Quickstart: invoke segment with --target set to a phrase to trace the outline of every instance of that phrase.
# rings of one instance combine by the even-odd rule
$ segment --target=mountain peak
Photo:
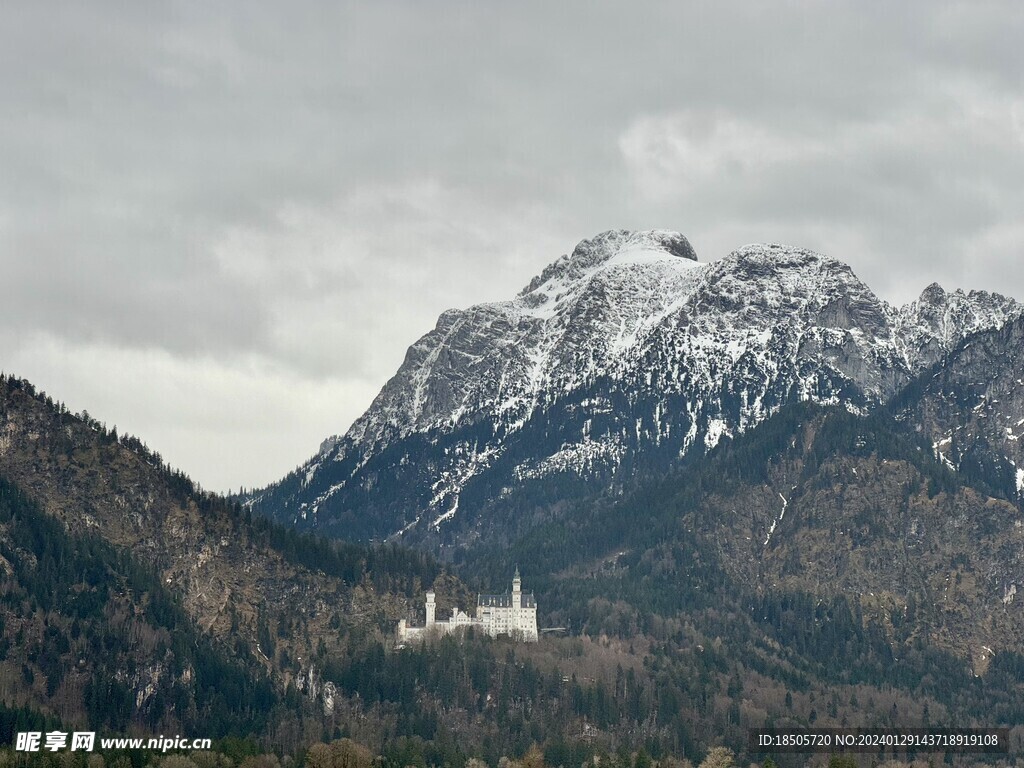
[[[577,281],[587,274],[607,264],[639,257],[676,257],[694,262],[698,261],[695,251],[685,236],[680,233],[668,230],[631,231],[627,230],[608,230],[578,243],[571,254],[563,256],[547,267],[520,292],[520,297],[531,293],[543,285],[555,279],[565,282]]]
[[[757,273],[764,272],[775,272],[781,269],[787,269],[822,266],[845,272],[851,272],[850,267],[841,260],[801,247],[775,243],[753,243],[742,246],[730,253],[723,262],[742,265],[744,269]]]
[[[602,263],[625,251],[640,250],[660,250],[677,257],[697,261],[696,253],[686,237],[678,232],[667,230],[634,231],[624,230],[608,230],[577,244],[569,259],[586,268]]]
[[[923,291],[918,301],[923,304],[935,305],[943,303],[946,299],[947,293],[938,282],[931,282]]]

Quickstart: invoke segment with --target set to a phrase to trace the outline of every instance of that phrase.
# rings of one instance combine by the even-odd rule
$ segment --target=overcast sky
[[[630,2],[249,2],[240,3],[5,3],[0,21],[0,368],[26,377],[69,406],[137,435],[210,490],[266,485],[314,453],[325,436],[345,431],[402,361],[406,348],[448,308],[509,297],[580,239],[611,228],[680,230],[706,262],[748,242],[771,241],[806,246],[845,260],[882,298],[904,303],[934,280],[946,287],[993,289],[1024,299],[1024,80],[1024,3]]]

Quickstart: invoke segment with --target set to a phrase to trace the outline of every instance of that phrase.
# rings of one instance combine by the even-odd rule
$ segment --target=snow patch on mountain
[[[625,453],[625,448],[614,437],[600,440],[594,440],[587,437],[581,442],[564,446],[555,453],[536,462],[527,462],[517,465],[513,471],[517,480],[537,479],[559,473],[571,472],[581,476],[600,469],[616,468]]]
[[[788,501],[780,492],[779,495],[782,501],[782,507],[777,517],[772,522],[767,533],[763,546],[767,546],[769,543],[779,523],[783,520],[788,505]]]

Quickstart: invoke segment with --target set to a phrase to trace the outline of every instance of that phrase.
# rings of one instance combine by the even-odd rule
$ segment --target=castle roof
[[[512,595],[508,593],[502,594],[478,594],[478,606],[489,607],[512,607]],[[531,608],[536,607],[536,601],[533,593],[522,593],[522,607],[527,608]]]

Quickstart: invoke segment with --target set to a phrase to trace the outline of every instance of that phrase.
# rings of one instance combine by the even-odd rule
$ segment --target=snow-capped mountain
[[[949,294],[935,282],[926,288],[918,299],[901,308],[898,313],[898,322],[909,361],[913,367],[930,365],[952,350],[960,339],[976,331],[1001,327],[1007,320],[1020,315],[1021,307],[1014,299],[981,291],[964,292],[961,288]]]
[[[685,237],[677,233],[609,231],[587,240],[549,266],[513,299],[442,313],[435,329],[411,346],[401,368],[346,434],[327,439],[306,466],[247,501],[253,508],[280,520],[353,538],[411,537],[472,538],[499,519],[512,526],[523,511],[544,506],[542,488],[557,482],[561,496],[615,482],[631,473],[663,467],[711,448],[724,436],[747,430],[788,403],[809,400],[865,411],[887,401],[922,370],[974,331],[999,327],[1023,311],[1018,302],[987,292],[949,293],[932,284],[917,301],[898,309],[881,300],[842,262],[807,250],[779,245],[748,245],[715,262],[701,264]]]

